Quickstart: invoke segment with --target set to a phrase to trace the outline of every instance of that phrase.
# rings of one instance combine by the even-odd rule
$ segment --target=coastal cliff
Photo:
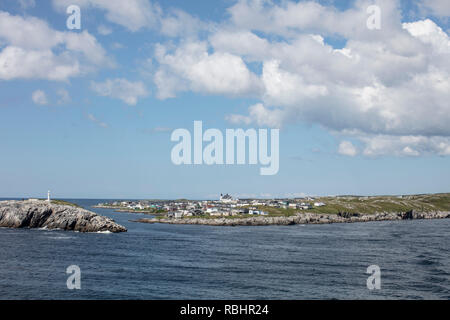
[[[367,214],[349,213],[327,214],[305,213],[298,213],[297,215],[288,217],[268,217],[262,216],[243,218],[185,218],[181,219],[155,218],[150,219],[146,218],[138,220],[136,222],[149,223],[184,224],[210,225],[213,226],[254,226],[279,225],[314,224],[347,223],[379,221],[409,220],[416,219],[439,219],[450,218],[450,212],[416,212],[412,211],[397,213],[381,213]]]
[[[87,210],[71,205],[62,205],[40,200],[29,200],[25,201],[0,201],[0,227],[15,228],[35,228],[58,229],[71,231],[88,232],[127,232],[126,228],[114,222],[114,220],[96,214]]]

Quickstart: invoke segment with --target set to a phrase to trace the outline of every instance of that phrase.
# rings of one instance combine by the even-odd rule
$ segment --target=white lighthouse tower
[[[47,203],[48,202],[50,202],[50,191],[48,191]]]

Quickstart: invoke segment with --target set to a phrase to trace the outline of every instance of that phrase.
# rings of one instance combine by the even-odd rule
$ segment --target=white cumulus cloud
[[[40,105],[44,105],[48,104],[48,100],[45,92],[41,90],[37,90],[32,93],[32,99],[34,103]]]
[[[351,157],[356,156],[358,152],[357,151],[356,147],[349,141],[342,141],[339,145],[338,149],[338,153],[342,155],[351,156]]]
[[[148,92],[144,84],[140,81],[136,82],[132,82],[122,78],[117,78],[113,79],[107,79],[103,82],[91,82],[91,89],[99,95],[119,99],[129,105],[135,105],[138,103],[138,99],[147,96]]]
[[[80,33],[62,32],[50,28],[46,22],[38,18],[15,16],[0,10],[0,41],[5,45],[0,52],[0,79],[6,80],[17,79],[43,79],[59,81],[65,81],[72,77],[81,75],[90,71],[95,67],[112,65],[111,59],[107,57],[106,52],[93,36],[86,30]]]
[[[159,11],[159,7],[154,5],[149,0],[129,0],[125,1],[121,0],[53,0],[53,4],[59,11],[65,11],[68,6],[73,5],[79,5],[82,9],[87,8],[93,8],[104,11],[107,20],[122,26],[133,32],[145,27],[154,26],[158,20]]]
[[[204,48],[191,56],[198,58],[229,54],[242,60],[242,71],[246,67],[252,73],[250,85],[247,74],[234,73],[240,80],[235,79],[233,90],[210,90],[203,88],[204,92],[231,96],[237,92],[251,92],[260,102],[249,107],[246,113],[228,115],[227,119],[233,123],[281,126],[287,123],[305,122],[318,124],[344,139],[348,138],[361,143],[361,153],[366,156],[390,154],[413,156],[428,154],[448,155],[448,139],[450,135],[450,59],[450,40],[447,33],[431,19],[402,23],[402,11],[395,1],[381,0],[358,0],[350,8],[342,10],[312,1],[284,1],[279,3],[259,0],[240,0],[229,9],[230,19],[212,31]],[[185,54],[169,56],[176,60],[183,61],[183,67],[167,69],[167,63],[172,66],[177,63],[158,60],[159,66],[155,79],[159,89],[175,88],[160,97],[175,96],[177,89],[199,91],[198,79],[205,83],[213,78],[212,74],[204,73],[203,77],[189,78],[189,66],[198,62]],[[367,6],[377,4],[382,11],[382,30],[369,30],[366,26]],[[338,148],[341,153],[352,155],[358,151],[354,145],[345,140]],[[343,47],[334,47],[325,39],[335,37],[345,39]],[[427,5],[445,10],[445,2],[429,1]],[[173,52],[185,52],[182,45],[172,49]],[[209,69],[214,70],[213,65],[220,66],[212,60]],[[250,65],[257,66],[256,71]]]
[[[250,71],[241,57],[225,52],[208,53],[208,48],[206,42],[197,42],[193,41],[184,44],[173,52],[169,52],[169,48],[161,44],[157,46],[155,57],[159,64],[159,68],[155,74],[154,79],[155,83],[158,88],[158,97],[163,99],[173,97],[179,92],[190,90],[197,92],[212,94],[225,94],[235,96],[240,96],[251,95],[259,90],[260,82],[257,76]]]

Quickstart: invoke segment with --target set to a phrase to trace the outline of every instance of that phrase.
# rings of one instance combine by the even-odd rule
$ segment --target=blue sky
[[[0,3],[0,134],[2,144],[0,167],[0,197],[44,197],[48,189],[58,198],[214,198],[224,191],[240,197],[277,197],[307,195],[432,193],[450,191],[450,152],[449,61],[448,17],[450,8],[448,1],[273,1],[164,1],[132,0],[124,10],[122,1],[85,0],[19,1],[7,0]],[[170,141],[171,132],[178,127],[193,130],[193,120],[201,120],[206,128],[280,128],[280,170],[275,176],[259,176],[259,165],[211,166],[175,166],[169,156],[175,143]],[[65,9],[71,3],[81,7],[81,30],[67,30]],[[374,4],[381,8],[381,30],[370,30],[366,27],[367,7]]]

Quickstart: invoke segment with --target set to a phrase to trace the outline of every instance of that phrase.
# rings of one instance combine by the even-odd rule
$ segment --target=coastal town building
[[[179,219],[184,217],[203,216],[220,217],[246,215],[268,216],[271,211],[277,212],[281,209],[291,210],[310,210],[316,207],[326,206],[324,202],[317,201],[313,202],[307,198],[281,199],[240,199],[234,198],[229,194],[221,194],[219,200],[154,200],[115,201],[110,203],[102,203],[97,206],[101,207],[116,208],[121,210],[142,212],[143,213],[163,215],[169,218]]]
[[[314,206],[317,207],[325,206],[325,203],[321,202],[316,202],[315,201]]]
[[[221,193],[219,201],[223,203],[228,203],[237,202],[237,199],[233,199],[233,197],[231,195],[227,194],[224,195],[222,194]]]

